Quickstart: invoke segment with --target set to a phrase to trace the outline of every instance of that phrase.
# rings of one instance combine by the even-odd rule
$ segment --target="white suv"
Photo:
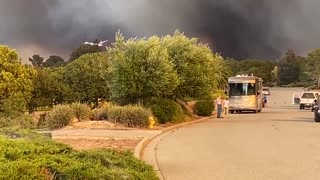
[[[312,107],[315,102],[316,99],[317,101],[318,95],[320,93],[316,92],[303,92],[300,97],[300,103],[299,101],[300,107],[300,109],[304,109],[306,107]]]

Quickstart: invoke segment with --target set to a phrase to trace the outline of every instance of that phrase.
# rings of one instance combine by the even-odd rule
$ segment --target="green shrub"
[[[196,102],[195,107],[194,105],[195,111],[195,113],[200,116],[209,116],[213,113],[214,109],[214,105],[213,101],[209,100],[202,100],[204,101],[200,101]]]
[[[47,119],[47,124],[50,129],[60,129],[70,124],[74,115],[72,110],[69,106],[63,105],[57,105],[59,106],[55,106],[51,112],[49,112]]]
[[[35,123],[30,115],[26,115],[22,114],[21,115],[14,117],[0,117],[0,128],[8,127],[12,127],[27,128],[33,128],[35,127]]]
[[[92,111],[91,119],[94,120],[107,120],[108,118],[108,111],[113,105],[112,103],[106,102],[104,103],[103,103],[101,107],[97,108]]]
[[[127,125],[129,127],[146,127],[148,123],[148,118],[153,115],[152,114],[149,110],[144,108],[145,107],[132,105],[128,105],[126,106],[113,106],[109,109],[108,114],[108,118],[112,121],[116,123],[119,123]]]
[[[90,116],[92,112],[91,113],[91,108],[85,104],[77,103],[72,103],[71,106],[70,106],[72,110],[74,115],[78,120],[78,121],[82,121],[88,119],[89,119]]]
[[[107,111],[105,109],[101,108],[97,108],[93,110],[91,116],[91,120],[98,120],[96,121],[101,120],[107,120],[108,116],[107,115]]]
[[[95,150],[78,152],[66,145],[56,143],[47,138],[41,136],[35,133],[24,131],[16,131],[7,129],[5,130],[0,130],[0,142],[1,146],[0,151],[0,179],[37,179],[41,180],[50,179],[114,179],[125,180],[129,179],[154,180],[158,179],[158,178],[152,167],[135,158],[131,152],[118,152],[111,150]],[[15,138],[16,139],[11,139],[13,133]]]
[[[185,117],[186,117],[182,108],[181,105],[176,102],[172,100],[160,98],[151,98],[153,99],[149,99],[145,104],[148,108],[150,108],[153,114],[161,124],[163,124],[167,122],[172,122],[176,123],[179,122],[184,121]]]
[[[43,112],[45,113],[41,113],[38,120],[37,125],[38,128],[41,128],[46,127],[47,123],[48,112]]]

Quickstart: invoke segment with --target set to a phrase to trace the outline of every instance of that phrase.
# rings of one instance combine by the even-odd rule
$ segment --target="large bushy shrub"
[[[35,123],[30,115],[18,115],[20,116],[12,117],[0,117],[0,128],[9,127],[27,128],[33,128],[35,127]]]
[[[0,142],[1,146],[0,151],[0,179],[36,179],[40,180],[55,179],[109,179],[126,180],[131,179],[150,180],[154,180],[158,179],[151,166],[147,165],[143,162],[135,158],[131,152],[118,152],[111,150],[98,150],[78,152],[66,145],[56,143],[48,139],[34,133],[23,132],[19,132],[8,130],[4,131],[0,130]],[[16,138],[13,140],[10,138]]]
[[[74,104],[70,104],[72,105],[70,106],[72,110],[74,115],[78,120],[79,121],[81,121],[89,119],[90,116],[92,112],[91,113],[91,108],[85,104],[77,103],[72,103]]]
[[[153,114],[157,119],[159,122],[163,124],[167,122],[180,122],[184,120],[185,116],[184,112],[180,104],[172,100],[160,98],[151,98],[153,99],[149,99],[145,104],[148,108],[150,108]]]
[[[54,107],[52,111],[48,114],[47,120],[47,124],[50,129],[60,129],[70,124],[74,115],[72,110],[69,106],[65,105],[59,105],[55,107]]]
[[[115,101],[121,104],[128,104],[132,103],[143,102],[146,97],[172,95],[175,89],[179,83],[179,79],[173,63],[166,49],[158,37],[154,36],[147,39],[130,39],[125,41],[123,36],[119,32],[116,36],[116,41],[110,49],[109,47],[108,52],[112,57],[111,69],[112,79],[110,84],[111,88],[111,98]]]
[[[148,124],[148,118],[153,115],[152,114],[149,110],[141,106],[129,105],[125,106],[113,106],[109,109],[108,114],[108,118],[116,123],[119,123],[124,124],[130,127],[146,127]]]
[[[209,116],[213,113],[214,109],[214,104],[212,100],[202,100],[204,101],[200,101],[196,102],[195,107],[194,105],[195,111],[195,113],[200,116]]]

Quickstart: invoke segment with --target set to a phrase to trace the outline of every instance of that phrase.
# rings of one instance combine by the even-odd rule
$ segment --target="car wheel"
[[[232,114],[234,114],[234,111],[232,110],[229,112]]]
[[[300,104],[300,110],[304,109],[303,108],[303,105]]]

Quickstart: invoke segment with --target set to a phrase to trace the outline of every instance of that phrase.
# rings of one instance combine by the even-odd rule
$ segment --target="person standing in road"
[[[223,102],[224,116],[225,117],[227,117],[229,113],[229,101],[227,97]]]
[[[267,96],[265,94],[263,97],[263,107],[266,108],[267,104]]]
[[[217,100],[216,98],[217,110],[217,118],[221,118],[222,108],[222,101],[221,96],[218,96]]]

